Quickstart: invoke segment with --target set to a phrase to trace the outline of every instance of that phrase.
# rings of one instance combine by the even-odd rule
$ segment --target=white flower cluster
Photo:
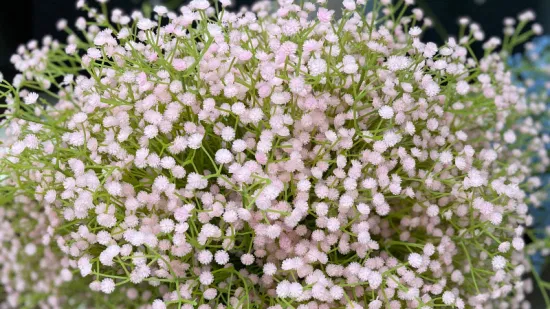
[[[521,235],[529,222],[526,191],[522,187],[536,164],[545,167],[550,163],[543,149],[550,139],[536,128],[508,126],[521,110],[530,109],[524,90],[514,85],[501,55],[493,52],[500,40],[491,38],[485,46],[486,54],[481,60],[470,53],[472,44],[485,38],[478,25],[462,22],[463,37],[449,39],[442,47],[418,38],[431,21],[418,9],[409,9],[413,1],[374,1],[374,10],[365,14],[365,0],[345,0],[341,19],[335,21],[323,2],[295,4],[290,0],[280,0],[275,11],[271,2],[260,2],[236,14],[223,10],[229,0],[211,6],[207,0],[194,0],[177,13],[156,6],[154,19],[113,9],[109,17],[79,0],[91,20],[77,19],[75,34],[63,23],[57,26],[69,32],[66,44],[44,38],[42,48],[34,41],[20,48],[12,61],[21,72],[11,84],[3,82],[8,105],[6,151],[0,155],[0,166],[11,174],[3,183],[17,195],[28,197],[28,203],[13,210],[22,216],[28,207],[45,229],[41,246],[55,246],[63,265],[79,272],[78,282],[85,283],[106,302],[132,302],[143,308],[269,308],[369,309],[392,308],[521,308],[528,288],[521,279],[526,270]],[[0,251],[0,268],[4,273],[18,270],[10,252]],[[537,136],[528,150],[516,145],[520,132]],[[9,306],[16,307],[23,303],[22,292],[9,289]],[[65,306],[61,297],[53,304],[40,300],[40,306]],[[535,163],[527,156],[534,150],[544,159]],[[57,104],[46,104],[43,97],[54,98]],[[506,36],[507,45],[518,38]]]

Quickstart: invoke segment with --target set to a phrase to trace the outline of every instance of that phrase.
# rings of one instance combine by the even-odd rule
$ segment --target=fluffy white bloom
[[[381,118],[382,117],[384,119],[390,119],[394,116],[394,112],[392,108],[389,106],[382,106],[379,110],[378,112]]]
[[[229,150],[225,149],[221,149],[217,151],[215,155],[215,161],[220,164],[226,164],[231,162],[232,160],[233,162],[233,155]]]
[[[32,104],[36,103],[39,97],[39,95],[38,94],[34,92],[31,92],[26,95],[24,99],[25,104]]]
[[[417,253],[411,253],[408,258],[408,261],[411,266],[415,268],[419,268],[421,267],[423,263],[423,259],[421,255]]]
[[[497,255],[493,257],[492,262],[492,266],[494,270],[498,270],[503,269],[506,265],[507,261],[506,260],[503,256]]]
[[[112,278],[106,278],[101,281],[100,289],[101,291],[102,292],[106,294],[111,294],[115,289],[115,284]]]
[[[327,65],[325,60],[317,58],[313,58],[315,59],[311,59],[308,63],[309,73],[313,76],[317,76],[326,73],[327,69]]]
[[[405,69],[409,67],[411,63],[409,58],[405,56],[390,56],[387,61],[386,65],[390,71],[397,71]]]

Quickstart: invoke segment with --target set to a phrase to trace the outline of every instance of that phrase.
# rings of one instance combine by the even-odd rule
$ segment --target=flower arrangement
[[[143,308],[301,308],[455,308],[522,307],[531,284],[521,278],[531,267],[524,253],[523,232],[534,221],[527,208],[540,182],[534,176],[550,164],[544,148],[550,139],[539,127],[524,126],[541,105],[515,83],[497,37],[486,40],[479,26],[464,19],[458,38],[451,38],[442,46],[420,40],[423,30],[432,23],[419,9],[410,8],[414,1],[376,1],[367,13],[365,0],[344,0],[342,18],[335,20],[323,1],[294,3],[290,0],[257,2],[250,10],[232,13],[224,9],[231,1],[194,0],[175,13],[157,5],[153,17],[107,9],[105,1],[99,1],[100,10],[80,0],[76,3],[89,17],[77,19],[74,31],[62,20],[57,27],[69,33],[65,44],[48,38],[23,45],[11,59],[20,74],[0,85],[7,110],[2,125],[7,128],[0,166],[5,178],[2,184],[0,271],[5,307],[60,307],[82,303],[98,307],[131,305]],[[502,40],[504,52],[541,30],[537,24],[525,31],[535,16],[527,11]],[[483,41],[484,57],[477,59],[470,46]]]

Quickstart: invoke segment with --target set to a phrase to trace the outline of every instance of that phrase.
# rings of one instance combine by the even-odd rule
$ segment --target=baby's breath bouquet
[[[76,3],[88,16],[77,20],[74,29],[61,20],[57,27],[69,34],[65,43],[46,38],[23,45],[11,59],[20,74],[0,85],[6,109],[2,125],[6,130],[0,161],[2,173],[0,271],[2,308],[74,308],[80,305],[95,308],[255,308],[344,309],[417,308],[523,308],[531,284],[521,278],[530,270],[522,236],[534,218],[528,214],[531,192],[540,185],[532,176],[549,165],[544,146],[550,139],[524,116],[538,107],[515,82],[507,64],[507,51],[540,31],[531,12],[522,13],[503,39],[487,39],[478,25],[462,19],[460,33],[440,46],[419,38],[430,22],[411,0],[343,0],[342,17],[336,20],[324,1],[295,3],[291,0],[263,1],[235,14],[225,9],[231,1],[194,0],[174,13],[158,5],[152,17],[108,9],[104,0],[89,4],[81,0]],[[472,44],[483,44],[484,55],[478,58],[472,51]]]

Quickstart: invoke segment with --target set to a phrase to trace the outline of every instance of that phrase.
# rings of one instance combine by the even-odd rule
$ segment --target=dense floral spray
[[[536,126],[525,126],[540,106],[529,98],[507,69],[507,52],[541,30],[537,24],[525,31],[535,17],[531,12],[520,14],[516,28],[508,27],[503,40],[486,37],[478,25],[462,18],[460,34],[439,46],[419,38],[431,21],[411,1],[376,0],[368,12],[365,0],[344,0],[342,17],[336,20],[324,1],[294,3],[290,0],[256,3],[251,9],[233,13],[224,9],[231,1],[193,0],[176,13],[158,5],[152,17],[108,9],[103,0],[99,10],[81,0],[77,4],[89,17],[77,19],[74,30],[61,20],[57,27],[69,34],[65,43],[46,38],[21,46],[11,60],[21,73],[0,85],[7,110],[2,123],[7,133],[0,158],[4,207],[0,209],[0,277],[5,300],[2,307],[64,307],[84,303],[96,307],[185,308],[353,309],[408,308],[523,308],[531,284],[521,278],[531,268],[524,254],[523,230],[534,221],[528,212],[531,194],[541,183],[534,175],[550,164],[545,148],[550,138]],[[484,57],[475,57],[471,44],[483,44]]]

